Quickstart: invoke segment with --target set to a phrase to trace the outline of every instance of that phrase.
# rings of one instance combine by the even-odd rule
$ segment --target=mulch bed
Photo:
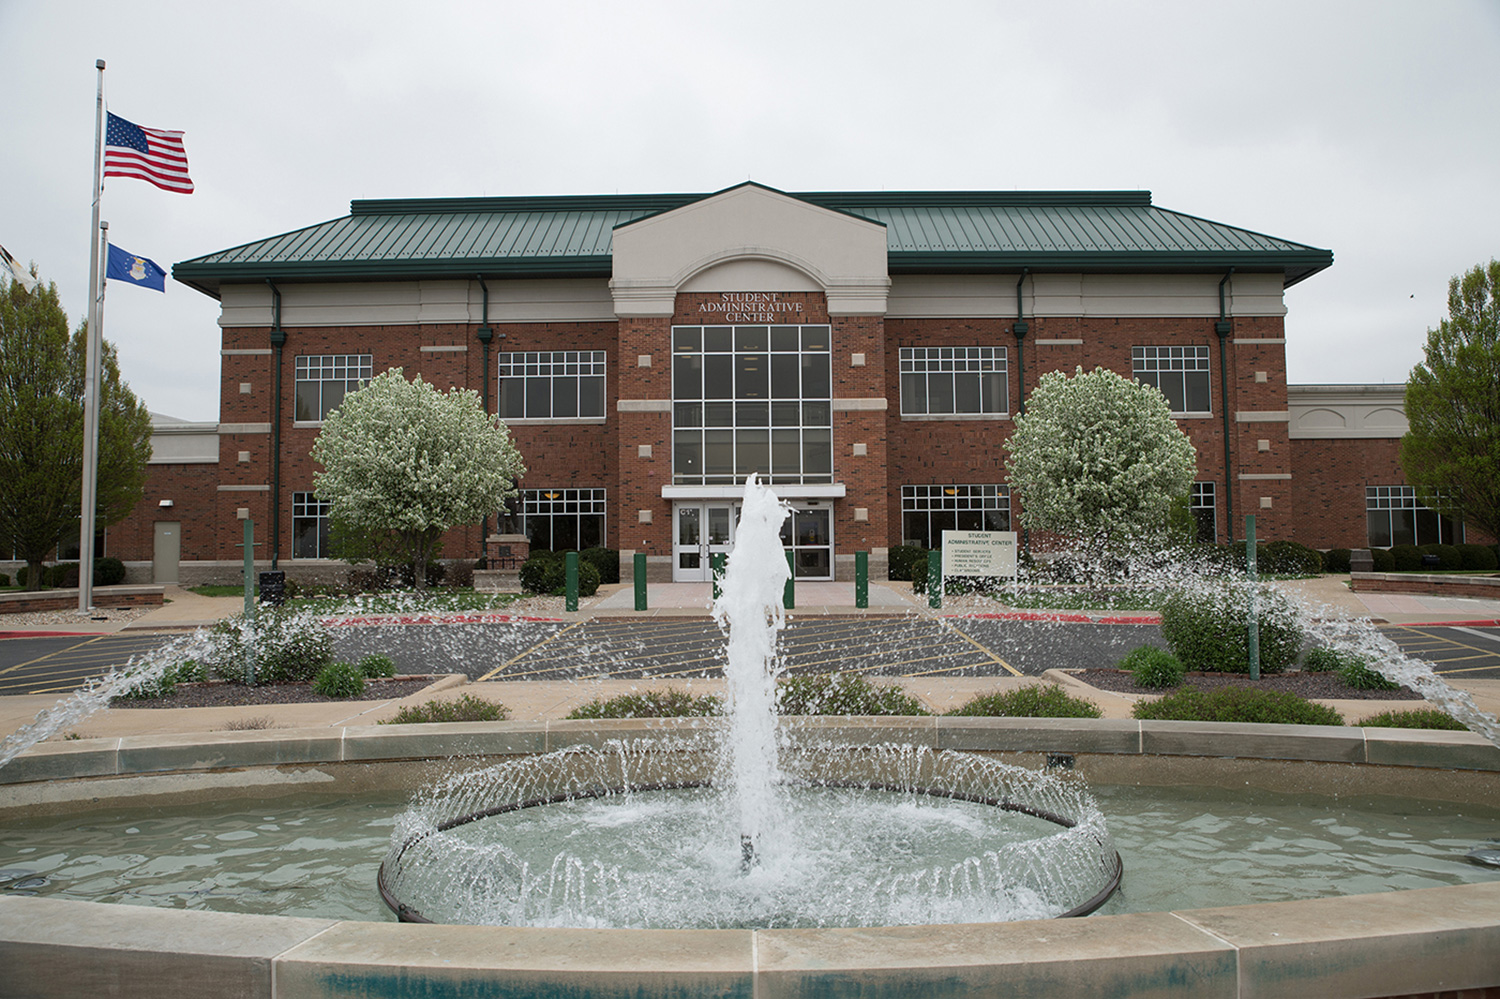
[[[1258,681],[1252,681],[1246,674],[1188,672],[1182,686],[1193,686],[1203,690],[1211,690],[1229,687],[1255,687],[1259,689],[1293,693],[1309,699],[1376,700],[1423,700],[1421,695],[1405,687],[1395,690],[1363,690],[1346,687],[1335,672],[1266,674]],[[1115,669],[1067,670],[1072,675],[1098,689],[1122,693],[1160,695],[1179,688],[1150,689],[1137,686],[1131,672]]]
[[[385,700],[404,697],[421,691],[437,680],[437,676],[406,676],[389,679],[367,679],[362,695],[352,698],[329,698],[315,692],[311,684],[305,682],[248,686],[223,682],[189,683],[179,684],[171,696],[151,699],[118,698],[111,701],[110,708],[182,708],[232,706],[252,706],[316,702]]]

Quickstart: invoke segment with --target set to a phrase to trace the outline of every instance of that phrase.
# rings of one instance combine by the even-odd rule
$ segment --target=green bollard
[[[868,552],[858,551],[855,555],[855,608],[867,609],[869,605]]]
[[[638,552],[633,555],[633,567],[635,606],[635,611],[643,611],[648,610],[646,570],[647,559],[644,553]]]
[[[579,554],[575,551],[570,551],[565,554],[565,609],[569,612],[576,612],[578,608],[579,584]]]
[[[942,608],[942,583],[941,550],[932,550],[928,552],[927,580],[930,608]]]
[[[712,581],[712,594],[714,602],[719,600],[722,594],[722,584],[726,567],[727,557],[725,553],[714,553],[709,556]]]
[[[1249,593],[1248,653],[1249,676],[1253,680],[1260,680],[1258,621],[1258,588],[1255,515],[1246,515],[1246,539],[1247,573],[1250,586]]]
[[[784,588],[783,599],[784,610],[792,610],[795,606],[795,569],[794,556],[791,551],[786,551],[786,555],[789,571],[789,576]]]

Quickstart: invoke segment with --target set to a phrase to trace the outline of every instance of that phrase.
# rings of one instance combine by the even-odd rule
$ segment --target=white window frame
[[[527,521],[531,519],[546,519],[550,521],[567,518],[575,518],[575,536],[581,537],[581,518],[598,516],[600,522],[598,547],[607,547],[608,502],[606,488],[585,488],[525,489],[520,492],[519,530],[530,538],[531,534]],[[550,545],[556,533],[549,524],[548,539]],[[554,547],[547,550],[559,550]]]
[[[941,530],[946,529],[1011,530],[1014,522],[1010,486],[992,483],[988,484],[921,484],[903,485],[901,489],[902,544],[921,543],[921,539],[907,536],[907,514],[924,515],[927,523],[928,542],[925,547],[936,548],[941,546]],[[957,525],[959,513],[978,514],[983,522],[991,512],[1003,515],[1004,523],[997,527],[962,528]],[[954,527],[933,530],[931,518],[935,515],[953,514]]]
[[[345,395],[362,387],[373,378],[373,354],[310,354],[295,356],[294,361],[294,389],[293,393],[294,425],[317,426],[323,423],[328,413],[335,409]],[[313,384],[319,385],[317,415],[314,419],[305,418],[297,411],[301,404],[301,386]],[[326,386],[338,385],[342,387],[338,402],[330,405],[326,397]],[[344,371],[344,377],[333,377],[340,370]]]
[[[1413,544],[1419,546],[1438,543],[1461,544],[1465,536],[1463,519],[1454,513],[1445,513],[1422,505],[1413,486],[1406,485],[1366,485],[1367,543],[1372,547],[1390,547],[1400,544]],[[1397,512],[1410,514],[1413,540],[1409,542],[1395,540],[1396,535],[1393,517]],[[1385,517],[1389,544],[1377,545],[1369,528],[1372,515]],[[1424,537],[1421,528],[1422,521],[1430,517],[1436,524],[1438,537]],[[1449,521],[1449,539],[1443,540],[1443,523]]]
[[[1145,345],[1132,347],[1132,375],[1139,383],[1155,386],[1167,397],[1173,415],[1180,417],[1201,417],[1213,415],[1212,388],[1212,374],[1209,345],[1204,344],[1191,345]],[[1206,404],[1204,409],[1177,408],[1178,400],[1185,407],[1190,396],[1187,386],[1188,377],[1202,375],[1202,396]]]
[[[333,557],[329,551],[329,525],[331,510],[331,503],[317,499],[316,494],[310,491],[304,492],[292,492],[292,526],[293,530],[292,555],[293,559],[328,559]],[[298,522],[314,521],[314,525],[317,553],[312,555],[300,554],[298,548]]]
[[[556,350],[540,351],[503,352],[497,355],[497,415],[507,423],[545,422],[550,423],[604,423],[607,415],[607,352],[603,350]],[[598,390],[599,412],[579,416],[584,404],[586,386]],[[572,414],[556,415],[565,380],[572,380],[571,392],[563,391],[562,398],[571,401]],[[507,415],[507,400],[514,392],[519,394],[521,415]],[[546,407],[539,405],[545,395]]]
[[[900,347],[898,355],[902,419],[997,419],[1009,416],[1008,349],[1002,345],[965,345],[961,346],[920,346]],[[933,388],[935,384],[946,385],[953,409],[933,411]],[[975,408],[959,408],[960,386],[973,382],[970,390],[977,401]],[[999,385],[997,399],[993,389],[986,391],[986,383]]]
[[[1216,482],[1212,481],[1197,481],[1192,484],[1189,503],[1190,511],[1199,525],[1199,540],[1216,543],[1218,539]],[[1211,536],[1206,539],[1202,538],[1203,528],[1209,526]],[[1208,513],[1206,517],[1199,517],[1204,510]],[[1209,521],[1207,525],[1203,524],[1205,520]]]

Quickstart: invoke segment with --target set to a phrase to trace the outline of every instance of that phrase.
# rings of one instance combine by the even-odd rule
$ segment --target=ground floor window
[[[530,542],[531,549],[559,551],[578,550],[605,546],[606,489],[569,489],[523,490],[520,499],[520,525]]]
[[[902,487],[902,544],[931,548],[940,547],[942,530],[1011,531],[1010,491],[1007,486],[995,484],[907,485]]]
[[[330,503],[319,500],[313,492],[294,492],[292,521],[293,533],[293,549],[292,554],[294,558],[330,558],[329,529]]]
[[[1366,486],[1366,499],[1368,544],[1372,547],[1386,548],[1397,545],[1456,544],[1462,541],[1462,522],[1420,504],[1412,486]]]
[[[1197,523],[1197,541],[1205,543],[1214,543],[1217,539],[1216,514],[1216,487],[1213,481],[1207,482],[1194,482],[1192,485],[1189,505],[1190,511]]]

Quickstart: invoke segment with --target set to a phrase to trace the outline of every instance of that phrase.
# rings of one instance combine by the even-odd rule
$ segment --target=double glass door
[[[711,581],[711,557],[716,554],[727,555],[733,546],[734,531],[739,515],[739,504],[705,502],[699,503],[677,504],[674,513],[673,580],[677,582]]]
[[[728,554],[732,547],[740,511],[739,504],[707,502],[677,503],[674,511],[673,580],[677,582],[711,581],[711,557],[716,554]],[[792,553],[796,579],[833,579],[833,566],[830,510],[825,507],[818,509],[798,509],[782,524],[781,535],[783,546]]]

